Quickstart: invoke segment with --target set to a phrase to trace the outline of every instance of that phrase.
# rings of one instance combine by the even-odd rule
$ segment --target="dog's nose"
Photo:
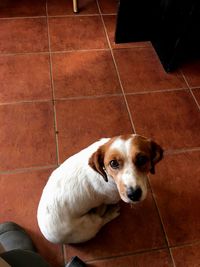
[[[133,201],[139,201],[142,195],[142,191],[140,187],[138,186],[135,188],[131,187],[127,189],[127,194],[128,198],[132,200]]]

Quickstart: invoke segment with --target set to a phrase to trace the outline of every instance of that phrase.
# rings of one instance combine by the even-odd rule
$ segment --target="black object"
[[[34,245],[32,241],[29,236],[22,227],[13,222],[6,222],[1,224],[0,225],[0,243],[4,248],[6,251],[10,251],[16,249],[27,250],[35,252],[36,250]]]
[[[65,266],[67,267],[86,267],[86,265],[81,259],[76,256],[72,258],[70,262]]]
[[[120,0],[119,5],[115,37],[115,42],[118,43],[144,41],[151,41],[166,71],[170,71],[177,67],[180,62],[191,56],[200,57],[200,0]]]
[[[4,259],[10,266],[17,267],[52,267],[37,253],[32,251],[19,249],[15,249],[15,250],[8,251],[1,254],[0,257]]]

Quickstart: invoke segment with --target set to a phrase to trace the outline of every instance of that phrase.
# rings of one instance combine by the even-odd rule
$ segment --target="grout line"
[[[46,19],[47,16],[49,17],[47,18],[63,18],[74,17],[72,18],[81,17],[97,17],[101,15],[99,13],[87,14],[82,14],[76,13],[78,14],[73,15],[75,14],[56,15],[50,15],[46,14],[48,15],[30,16],[24,17],[23,16],[19,17],[0,17],[0,21],[3,20],[16,20],[33,19]],[[107,15],[111,15],[113,14],[109,14]],[[47,2],[46,5],[47,7]]]
[[[53,102],[53,104],[57,101],[62,101],[77,100],[88,99],[92,99],[108,97],[118,96],[122,96],[122,93],[114,93],[112,94],[97,95],[79,96],[72,96],[60,98],[50,99],[26,100],[21,100],[17,102],[4,102],[0,103],[0,106],[12,105],[25,104],[41,103],[46,102]]]
[[[2,18],[4,17],[0,18],[0,22],[2,20],[17,20],[32,19],[42,19],[40,18],[46,19],[46,16],[44,15],[40,15],[42,16],[34,16],[22,17],[24,16],[20,17],[8,17]]]
[[[100,15],[102,17],[103,14],[102,13],[101,6],[100,8],[99,2],[100,1],[96,0],[97,7]]]
[[[51,48],[50,31],[49,26],[48,7],[47,0],[46,3],[46,11],[47,29],[48,39],[49,49],[49,53],[50,71],[51,84],[52,92],[53,107],[54,115],[54,125],[55,135],[56,149],[56,153],[57,163],[58,165],[60,161],[59,156],[59,151],[58,134],[57,117],[56,111],[55,100],[55,91],[53,77],[53,70],[52,61]]]
[[[78,49],[66,50],[58,51],[54,51],[50,52],[53,54],[62,53],[66,53],[81,52],[91,52],[106,51],[110,51],[110,49],[108,48],[92,48],[90,49]]]
[[[131,43],[119,43],[113,44],[115,45],[111,48],[115,51],[128,50],[130,50],[143,48],[147,48],[149,47],[144,44],[144,45],[134,43],[133,45],[133,42],[129,42]],[[127,47],[125,46],[126,44],[127,46]]]
[[[55,15],[48,15],[49,18],[60,18],[75,17],[73,18],[80,17],[96,17],[101,15],[98,13],[86,14],[82,14],[78,13],[76,14],[71,14]],[[15,20],[32,19],[37,19],[46,18],[46,15],[37,15],[39,16],[35,15],[37,16],[27,16],[11,17],[0,17],[0,21],[3,20]],[[102,13],[103,16],[112,16],[117,15],[117,13]]]
[[[199,89],[200,91],[200,86],[191,86],[189,87],[193,90],[194,89]]]
[[[51,51],[51,54],[62,53],[79,52],[85,52],[102,51],[111,51],[109,50],[113,48],[91,48],[87,49],[79,49],[63,50]],[[1,52],[0,50],[0,57],[7,56],[13,56],[26,55],[49,54],[49,51],[44,51],[20,52]],[[142,49],[148,49],[148,47],[144,46],[136,46],[132,47],[122,47],[114,48],[112,49],[118,51],[125,50]],[[200,87],[195,87],[191,89],[199,88]]]
[[[62,246],[62,253],[63,257],[64,267],[67,263],[67,257],[64,243]]]
[[[165,150],[164,155],[174,155],[183,153],[192,152],[200,151],[200,147],[194,147],[192,148],[185,148],[175,149],[171,149]]]
[[[176,264],[174,260],[173,254],[171,248],[169,248],[169,253],[172,261],[173,267],[176,267]]]
[[[125,95],[129,96],[130,94],[130,96],[133,95],[141,95],[145,94],[158,93],[167,92],[182,91],[186,91],[190,89],[186,87],[181,87],[183,88],[177,88],[165,89],[151,90],[147,91],[149,90],[145,91],[138,91],[125,93]]]
[[[0,51],[0,57],[9,56],[17,56],[32,55],[47,55],[50,53],[47,51],[42,52],[38,51],[39,52],[15,52],[11,53],[13,52],[7,53],[7,52],[5,53],[1,53]]]
[[[60,54],[64,53],[81,52],[85,52],[102,51],[111,51],[109,50],[113,48],[92,48],[88,49],[81,49],[63,50],[51,51],[51,54],[55,54],[59,53]],[[11,56],[28,55],[34,55],[45,54],[49,54],[49,51],[38,51],[34,52],[35,51],[31,52],[0,52],[0,57],[7,56]],[[142,49],[148,49],[148,47],[144,46],[136,46],[132,47],[122,47],[114,48],[112,49],[118,51],[125,50]],[[199,88],[200,87],[195,87],[191,89]]]
[[[51,51],[51,54],[61,54],[65,53],[82,52],[87,52],[104,51],[110,51],[110,49],[108,48],[91,48],[89,49],[77,49],[56,51]],[[0,51],[0,57],[7,56],[11,56],[28,55],[41,55],[39,54],[44,55],[42,54],[48,55],[49,53],[49,51],[39,51],[37,52],[19,52],[1,53]]]
[[[182,71],[180,71],[184,80],[187,85],[194,100],[200,112],[200,105],[197,100],[192,90],[192,89],[189,84],[185,76]]]
[[[135,45],[137,44],[134,42],[130,42],[129,44],[134,43],[134,46],[125,47],[117,48],[114,47],[113,50],[118,50],[116,51],[120,50],[118,51],[125,50],[136,50],[134,49],[141,50],[145,50],[143,49],[149,50],[151,49],[152,51],[152,47],[147,45]],[[121,44],[126,44],[128,43],[118,43]],[[149,42],[147,41],[145,41],[146,44]]]
[[[191,242],[187,242],[182,244],[176,245],[172,245],[168,247],[171,249],[175,249],[182,248],[190,246],[190,247],[194,245],[200,245],[200,239],[198,239]]]
[[[0,175],[5,174],[14,174],[28,172],[37,171],[49,169],[54,169],[58,167],[58,165],[54,164],[53,165],[39,166],[24,168],[10,170],[0,171]]]
[[[87,14],[83,14],[75,13],[77,14],[72,14],[58,15],[50,15],[47,17],[52,18],[67,18],[71,17],[73,18],[80,17],[78,18],[85,17],[99,17],[100,15],[99,13]]]
[[[24,51],[24,52],[22,51],[18,52],[14,51],[6,52],[0,51],[0,57],[7,56],[15,56],[22,55],[37,54],[47,54],[50,52],[46,51],[41,51],[37,50],[39,51],[30,51],[32,52]]]
[[[149,176],[148,177],[148,182],[150,186],[150,190],[152,195],[155,206],[159,217],[162,230],[164,235],[165,241],[166,244],[169,249],[169,242],[167,234],[165,229],[163,220],[161,214],[160,210],[158,206],[158,203],[157,203],[155,195],[152,187],[151,184]]]
[[[134,133],[136,133],[136,131],[132,118],[130,110],[123,87],[122,83],[118,69],[117,64],[115,60],[114,55],[112,48],[107,31],[105,23],[103,19],[103,15],[102,15],[98,0],[97,0],[97,4],[100,14],[100,15],[104,29],[107,41],[109,46],[113,61],[116,71],[118,78],[122,93],[123,93],[123,95],[126,106],[128,114],[131,124],[132,128]]]
[[[63,18],[72,17],[76,18],[77,17],[96,17],[100,15],[99,13],[86,14],[82,14],[78,13],[77,14],[73,15],[75,14],[70,14],[54,15],[48,15],[49,18]],[[46,16],[47,15],[37,15],[39,16],[35,15],[37,16],[27,16],[11,17],[0,17],[0,21],[3,20],[15,20],[32,19],[39,19],[44,18],[45,20]],[[115,16],[118,14],[116,13],[102,13],[103,16]]]
[[[75,100],[80,100],[95,99],[109,97],[119,96],[123,96],[122,93],[115,93],[111,94],[107,94],[99,95],[94,95],[80,96],[68,97],[64,98],[66,97],[62,98],[57,98],[54,100],[58,101],[62,101]]]
[[[195,102],[196,103],[199,110],[200,112],[200,105],[197,100],[192,90],[193,89],[189,89],[192,96]]]
[[[105,13],[101,12],[102,16],[117,16],[117,13]]]
[[[0,106],[12,105],[25,104],[41,103],[46,102],[52,102],[52,100],[50,99],[37,99],[39,100],[35,99],[37,100],[21,100],[16,102],[12,101],[14,102],[4,102],[0,103]]]
[[[157,248],[148,249],[138,250],[139,251],[125,253],[112,256],[105,257],[101,257],[94,259],[86,261],[88,260],[85,261],[88,263],[92,263],[98,261],[109,260],[119,258],[130,256],[134,256],[147,253],[146,254],[154,252],[163,251],[161,250],[165,250],[168,248],[166,247],[159,247]]]

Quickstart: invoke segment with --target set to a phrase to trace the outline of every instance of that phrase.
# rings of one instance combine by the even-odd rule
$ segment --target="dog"
[[[142,136],[134,134],[129,135],[123,135],[111,138],[104,138],[92,144],[78,153],[69,158],[52,173],[44,189],[39,203],[37,216],[40,229],[47,240],[54,243],[81,243],[93,238],[104,225],[115,218],[120,214],[118,202],[122,199],[124,202],[134,204],[144,200],[147,194],[147,176],[149,172],[155,174],[155,166],[163,157],[163,149],[155,142]]]

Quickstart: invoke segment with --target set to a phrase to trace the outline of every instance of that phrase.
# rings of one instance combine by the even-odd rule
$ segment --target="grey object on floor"
[[[32,241],[28,235],[23,228],[16,224],[12,222],[7,222],[0,224],[0,243],[4,248],[7,252],[8,251],[16,249],[19,249],[32,251],[36,251],[35,247]]]
[[[12,222],[8,222],[0,224],[0,243],[6,251],[0,254],[0,257],[13,267],[50,267],[50,266],[36,251],[33,243],[29,236],[22,227]]]

